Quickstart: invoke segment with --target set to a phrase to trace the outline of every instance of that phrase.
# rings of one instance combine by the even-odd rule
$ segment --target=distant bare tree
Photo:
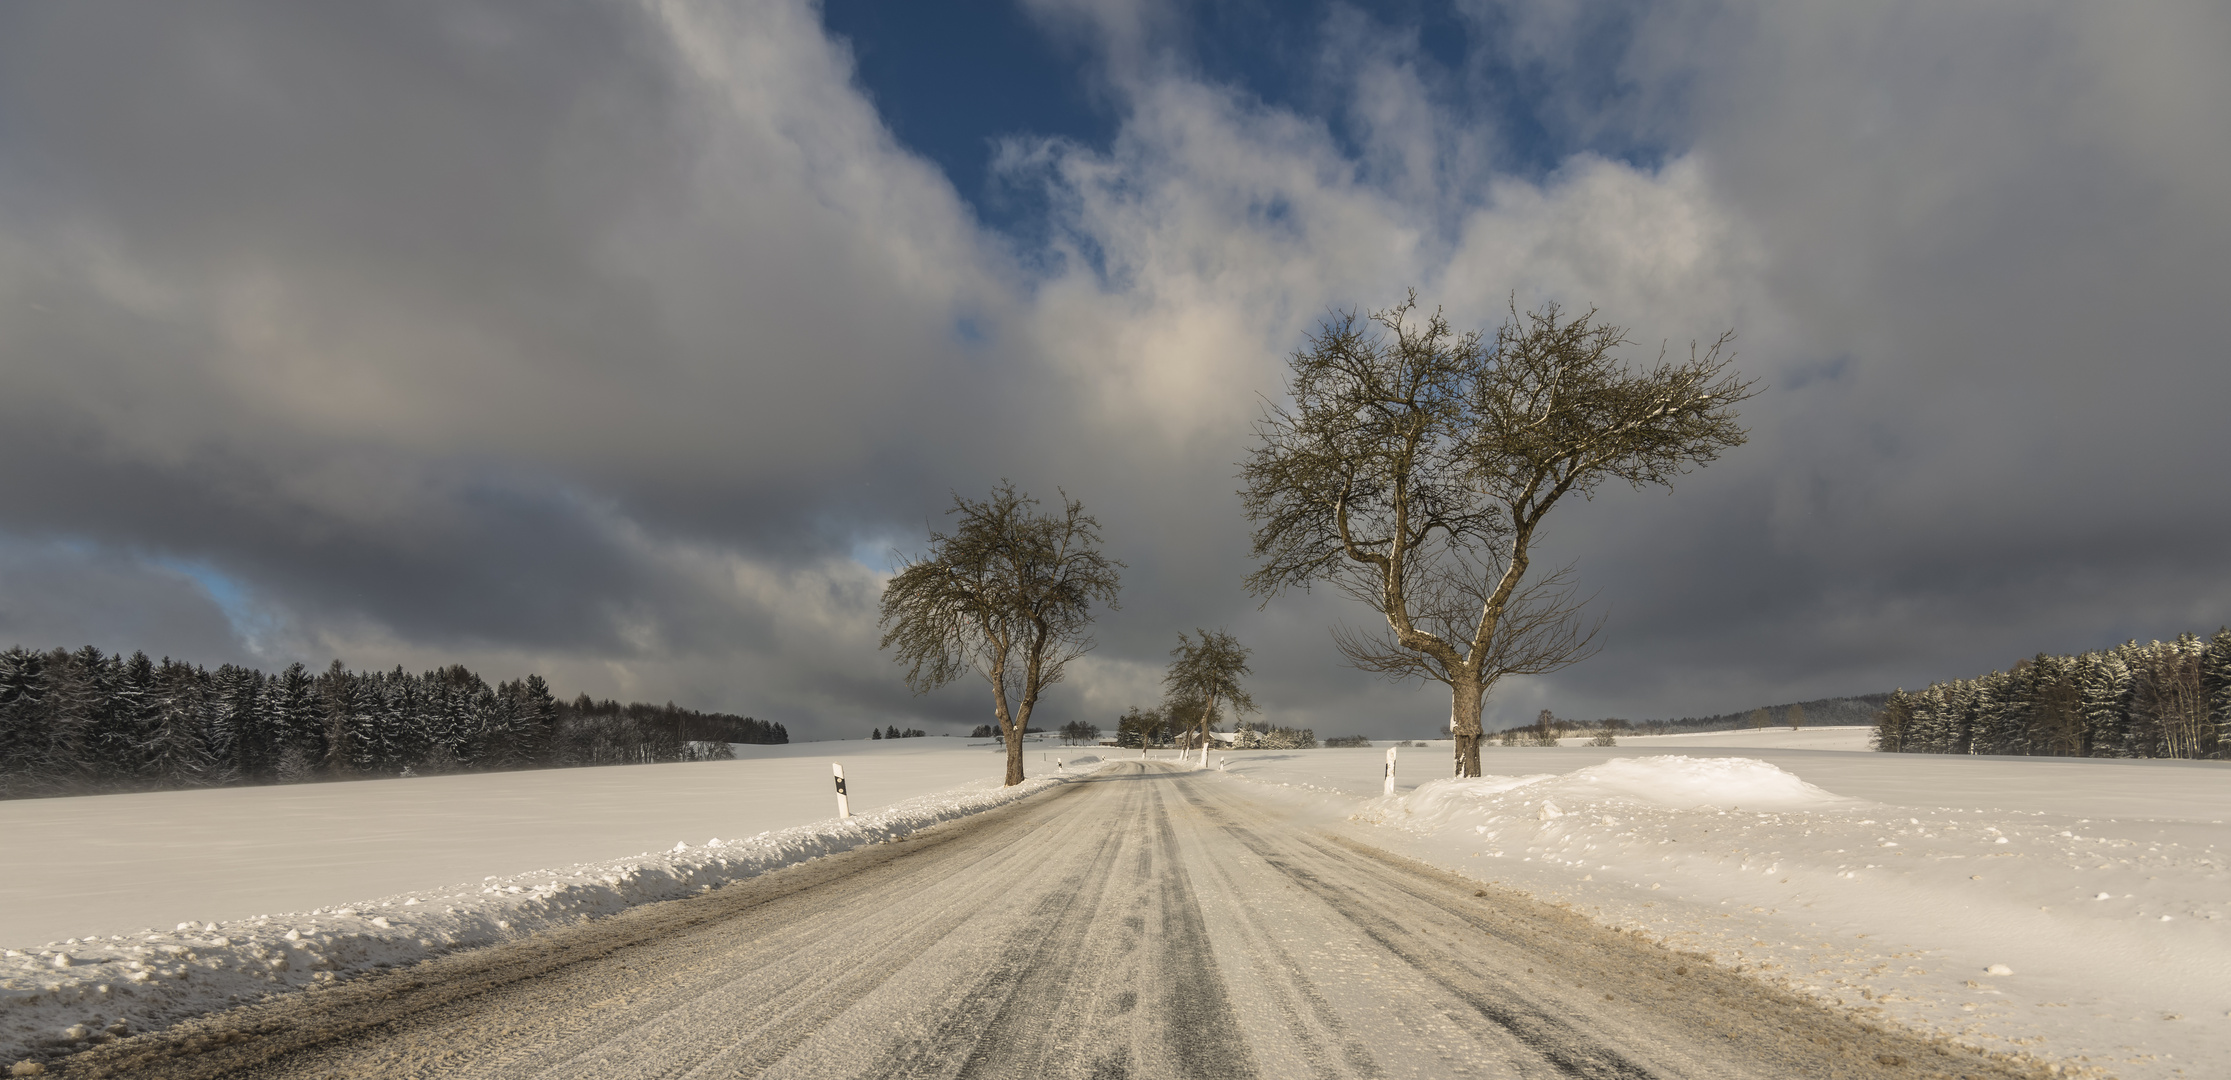
[[[1241,477],[1259,567],[1246,584],[1257,596],[1328,581],[1381,615],[1385,630],[1336,632],[1337,645],[1353,665],[1394,678],[1427,678],[1450,686],[1457,775],[1479,775],[1480,713],[1488,690],[1503,676],[1552,671],[1590,655],[1596,627],[1582,625],[1566,568],[1528,582],[1533,545],[1545,514],[1567,495],[1589,496],[1606,478],[1659,487],[1745,440],[1732,411],[1753,386],[1729,373],[1728,334],[1686,361],[1631,370],[1611,354],[1627,342],[1623,329],[1598,321],[1594,309],[1569,318],[1555,305],[1510,318],[1490,339],[1477,331],[1455,332],[1439,312],[1419,319],[1414,291],[1403,303],[1362,320],[1349,312],[1329,318],[1291,358],[1290,405],[1267,406]]]
[[[1216,718],[1220,707],[1229,706],[1236,716],[1257,710],[1256,704],[1239,681],[1251,671],[1247,663],[1250,652],[1228,632],[1199,630],[1197,641],[1181,631],[1179,644],[1171,651],[1172,660],[1164,681],[1166,700],[1165,713],[1180,723],[1199,729],[1204,765],[1209,728]]]
[[[1747,725],[1755,729],[1763,728],[1770,723],[1770,715],[1765,707],[1760,707],[1753,710],[1746,718]]]
[[[1120,563],[1103,555],[1097,522],[1063,492],[1060,516],[1036,513],[1038,502],[1005,481],[982,503],[954,496],[955,531],[949,535],[931,530],[929,556],[905,561],[884,590],[880,607],[881,647],[896,650],[895,660],[907,666],[906,682],[918,695],[974,670],[992,686],[996,719],[1006,744],[1006,786],[1024,781],[1022,743],[1031,714],[1045,688],[1061,680],[1067,663],[1093,646],[1087,634],[1093,602],[1116,608]]]
[[[2135,713],[2142,729],[2148,731],[2162,758],[2202,758],[2212,732],[2203,670],[2204,645],[2189,633],[2173,644],[2154,643],[2140,654],[2145,658],[2137,689]]]
[[[1785,721],[1792,730],[1799,730],[1805,725],[1807,717],[1806,712],[1802,704],[1792,704],[1785,712]]]

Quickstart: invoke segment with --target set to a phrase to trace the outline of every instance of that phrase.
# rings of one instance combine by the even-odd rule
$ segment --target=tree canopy
[[[1061,680],[1067,664],[1094,645],[1088,634],[1094,603],[1116,608],[1121,564],[1101,553],[1099,524],[1063,491],[1060,514],[1038,513],[1039,502],[1003,480],[986,501],[954,497],[955,530],[949,534],[931,530],[926,557],[902,560],[900,570],[885,587],[880,606],[881,645],[906,667],[908,687],[922,694],[973,670],[992,685],[995,717],[1007,744],[1007,785],[1023,782],[1022,737],[1043,690]]]
[[[1200,628],[1197,639],[1181,632],[1179,643],[1171,652],[1172,661],[1164,679],[1165,712],[1178,722],[1200,730],[1204,752],[1208,731],[1222,707],[1230,707],[1236,715],[1256,711],[1257,705],[1239,681],[1251,671],[1247,663],[1250,652],[1225,630],[1209,631]]]
[[[1590,497],[1606,479],[1657,487],[1745,440],[1732,409],[1754,386],[1730,372],[1729,333],[1684,360],[1633,368],[1615,357],[1627,334],[1589,310],[1569,317],[1557,304],[1509,317],[1493,334],[1455,330],[1438,310],[1423,315],[1415,294],[1364,319],[1349,311],[1329,317],[1291,357],[1288,403],[1267,405],[1241,478],[1258,567],[1246,584],[1258,596],[1327,581],[1368,605],[1385,620],[1381,631],[1336,631],[1340,648],[1352,664],[1396,678],[1427,678],[1450,685],[1458,774],[1478,775],[1479,717],[1486,691],[1503,675],[1548,672],[1589,655],[1595,629],[1580,623],[1567,569],[1527,578],[1546,514],[1569,494]]]

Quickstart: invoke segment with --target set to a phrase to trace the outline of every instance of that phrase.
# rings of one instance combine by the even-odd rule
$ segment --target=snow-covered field
[[[2219,763],[1938,757],[1865,753],[1863,727],[1634,738],[1616,747],[1488,748],[1481,780],[1448,780],[1448,742],[1404,749],[1396,796],[1380,798],[1384,749],[1225,753],[1227,775],[1275,787],[1368,826],[1381,845],[1483,880],[1519,888],[1842,1006],[1979,1045],[2132,1077],[2231,1076],[2231,826],[2231,770]]]
[[[826,854],[880,841],[1026,796],[1097,765],[1097,752],[1049,744],[1028,754],[1031,782],[1001,789],[1002,759],[991,743],[927,738],[737,747],[742,760],[0,802],[0,987],[0,1066],[79,1025],[100,1032],[121,1016],[137,1026],[206,1011],[277,989],[328,981],[350,971],[401,963],[690,892]],[[853,819],[837,822],[831,761],[844,762]]]
[[[1449,744],[1404,748],[1396,796],[1380,797],[1383,749],[1216,752],[1227,780],[1414,857],[1558,902],[1836,1004],[1981,1045],[2131,1077],[2231,1075],[2231,770],[2213,763],[1964,758],[1865,753],[1865,728],[1772,729],[1623,740],[1618,747],[1488,748],[1483,780],[1447,781]],[[1034,781],[1018,792],[998,790],[1000,757],[989,744],[937,738],[739,748],[743,761],[5,802],[0,809],[0,979],[0,1065],[75,1024],[152,1023],[258,995],[678,895],[975,812],[1058,782],[1056,756],[1076,774],[1108,752],[1046,745],[1030,751]],[[855,820],[836,824],[829,761],[845,762]]]

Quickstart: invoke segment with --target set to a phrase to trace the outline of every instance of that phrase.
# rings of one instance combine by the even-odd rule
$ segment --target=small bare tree
[[[894,659],[907,666],[906,682],[917,695],[946,684],[972,669],[992,686],[996,718],[1006,746],[1006,786],[1023,782],[1023,736],[1042,691],[1062,679],[1066,663],[1093,647],[1087,633],[1094,601],[1116,608],[1120,563],[1103,555],[1097,522],[1063,492],[1060,516],[1036,513],[1038,502],[1005,481],[982,503],[954,496],[955,531],[949,535],[932,530],[928,557],[904,560],[881,599],[882,648],[897,650]]]
[[[1228,705],[1236,715],[1255,711],[1258,707],[1239,681],[1251,671],[1247,663],[1250,652],[1228,632],[1199,630],[1197,641],[1181,631],[1179,644],[1171,651],[1172,661],[1164,681],[1168,715],[1189,727],[1199,727],[1202,762],[1205,766],[1209,730],[1221,706]]]
[[[2140,721],[2141,730],[2148,729],[2161,757],[2194,759],[2204,756],[2212,732],[2203,666],[2206,645],[2194,635],[2186,634],[2173,643],[2154,642],[2139,654],[2145,659],[2138,672],[2134,717]]]
[[[1492,336],[1454,330],[1439,312],[1420,320],[1414,292],[1403,303],[1360,320],[1350,312],[1328,319],[1291,358],[1290,405],[1267,406],[1241,477],[1259,567],[1246,584],[1258,596],[1326,580],[1372,608],[1386,623],[1383,631],[1336,630],[1339,647],[1353,665],[1394,678],[1425,678],[1450,686],[1457,775],[1479,775],[1480,715],[1487,691],[1505,675],[1545,673],[1590,655],[1596,627],[1582,624],[1566,568],[1528,581],[1534,544],[1544,516],[1566,495],[1590,496],[1605,479],[1668,487],[1674,476],[1744,441],[1731,407],[1751,394],[1751,385],[1729,374],[1728,335],[1686,361],[1631,370],[1611,355],[1627,341],[1623,329],[1598,321],[1594,309],[1568,319],[1556,305],[1512,317]]]

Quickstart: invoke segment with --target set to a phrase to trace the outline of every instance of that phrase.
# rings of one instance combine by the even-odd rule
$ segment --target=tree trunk
[[[1451,729],[1454,745],[1455,775],[1461,777],[1479,777],[1482,771],[1480,755],[1481,730],[1480,717],[1484,701],[1484,688],[1476,682],[1460,680],[1452,684],[1452,710]]]
[[[1025,779],[1023,763],[1023,738],[1028,729],[1028,720],[1034,709],[1036,695],[1034,687],[1026,687],[1020,707],[1013,718],[1008,734],[1006,761],[1006,772],[1003,786],[1011,786],[1022,783]]]
[[[1022,735],[1026,728],[1028,715],[1032,704],[1029,689],[1025,689],[1024,699],[1020,704],[1020,716],[1011,708],[1006,691],[1004,663],[994,663],[989,677],[994,693],[996,718],[1006,745],[1006,771],[1003,786],[1010,786],[1021,783],[1024,778],[1022,764]]]

